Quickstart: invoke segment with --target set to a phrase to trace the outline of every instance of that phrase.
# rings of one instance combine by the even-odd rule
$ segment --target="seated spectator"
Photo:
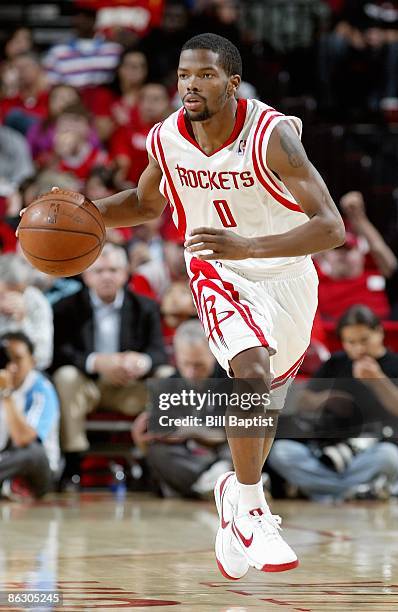
[[[17,192],[7,199],[7,222],[11,224],[15,232],[20,221],[19,213],[21,209],[30,205],[39,195],[50,191],[55,184],[61,189],[75,191],[79,191],[79,183],[76,178],[69,174],[49,170],[43,170],[29,177],[22,181]]]
[[[223,428],[213,428],[199,427],[195,428],[181,427],[170,433],[164,434],[152,430],[152,420],[158,418],[159,413],[155,410],[151,419],[151,412],[143,413],[135,420],[132,431],[132,436],[135,443],[145,454],[149,468],[163,496],[179,495],[185,497],[206,497],[213,491],[217,478],[225,471],[231,469],[231,458]],[[172,378],[176,380],[172,390],[178,393],[179,385],[178,379],[182,377],[181,389],[186,388],[186,383],[195,383],[195,389],[200,382],[213,377],[222,377],[217,367],[201,325],[199,321],[190,321],[181,324],[174,337],[177,372]],[[190,409],[181,407],[181,417],[195,413],[196,408]],[[205,407],[201,412],[202,418],[206,412]]]
[[[8,254],[0,256],[0,334],[17,331],[25,333],[35,347],[34,355],[37,368],[41,370],[48,368],[51,364],[53,351],[53,317],[51,308],[47,300],[39,289],[31,285],[31,266],[17,254]]]
[[[111,156],[115,161],[118,168],[118,181],[122,184],[126,181],[136,186],[140,176],[148,164],[148,156],[146,148],[146,138],[153,126],[157,123],[164,120],[170,113],[170,102],[167,90],[162,84],[151,83],[142,87],[138,102],[138,106],[133,119],[128,125],[119,128],[114,134],[110,143],[110,150]]]
[[[108,140],[116,128],[128,126],[136,120],[136,108],[141,90],[147,78],[148,72],[148,65],[146,57],[141,51],[134,49],[126,49],[120,57],[119,65],[116,70],[114,81],[109,89],[108,98],[103,95],[97,101],[94,111],[96,118],[97,125],[103,140]]]
[[[139,294],[150,298],[156,300],[157,296],[146,277],[142,276],[141,274],[137,273],[137,269],[141,266],[151,261],[151,255],[148,244],[144,241],[140,240],[135,240],[129,248],[128,252],[131,276],[129,282],[130,289]]]
[[[368,306],[382,319],[388,319],[390,312],[390,308],[385,290],[386,286],[386,278],[390,277],[397,265],[397,261],[393,253],[377,230],[370,222],[366,215],[363,199],[359,192],[348,192],[341,200],[342,209],[350,226],[357,234],[348,231],[345,245],[336,249],[325,252],[317,257],[319,280],[319,310],[323,319],[335,321],[352,305],[359,302]],[[373,259],[376,269],[367,269],[364,250],[368,250],[369,254]]]
[[[46,117],[38,122],[33,124],[29,129],[26,136],[30,147],[33,159],[38,161],[39,165],[42,157],[48,155],[52,150],[54,146],[55,125],[58,117],[69,107],[81,103],[81,97],[77,89],[68,85],[60,84],[53,87],[49,93],[48,104],[48,113]],[[91,128],[88,138],[93,146],[99,146],[99,139],[95,130]]]
[[[33,50],[33,40],[32,31],[28,28],[24,26],[18,26],[9,33],[4,44],[4,55],[7,60],[11,60],[19,55]]]
[[[0,118],[7,126],[15,129],[24,134],[26,134],[30,126],[40,120],[47,116],[48,108],[48,86],[46,76],[41,64],[39,56],[31,50],[17,55],[13,60],[13,65],[16,72],[18,93],[12,97],[4,98],[0,103]]]
[[[185,282],[187,281],[186,267],[184,261],[184,252],[183,245],[178,242],[172,241],[164,241],[163,245],[164,261],[160,263],[159,259],[153,258],[149,248],[146,252],[142,245],[142,241],[140,247],[133,245],[130,255],[132,261],[135,256],[135,265],[137,262],[137,247],[140,251],[139,256],[142,263],[136,267],[132,269],[132,277],[130,283],[133,287],[147,295],[153,295],[157,301],[161,301],[162,297],[171,283],[180,281]]]
[[[141,273],[141,266],[148,264],[153,267],[153,262],[157,262],[158,268],[164,274],[164,243],[160,234],[160,228],[162,221],[161,217],[147,223],[140,225],[134,227],[134,231],[133,238],[129,244],[128,251],[131,277],[129,283],[130,288],[138,293],[157,300],[158,296],[147,275]]]
[[[359,238],[365,241],[369,256],[378,270],[386,280],[386,291],[390,304],[392,312],[398,303],[398,294],[395,292],[398,274],[398,261],[396,256],[393,251],[381,235],[369,220],[366,213],[365,203],[362,194],[359,192],[352,191],[344,195],[340,201],[340,206],[346,220],[351,228]]]
[[[134,227],[134,235],[130,247],[134,247],[135,242],[144,242],[148,247],[150,258],[159,262],[163,262],[164,258],[164,245],[160,230],[162,223],[162,216],[145,223]]]
[[[114,183],[114,172],[111,168],[107,168],[102,166],[94,166],[91,170],[86,180],[84,193],[92,201],[106,197],[115,193],[116,189]]]
[[[0,220],[0,255],[8,253],[12,253],[16,251],[16,246],[17,242],[14,229],[4,221]]]
[[[340,500],[364,493],[377,497],[388,497],[390,488],[398,479],[398,449],[395,444],[381,441],[383,428],[382,422],[388,412],[398,417],[398,355],[387,350],[384,344],[384,335],[380,321],[370,309],[364,306],[354,306],[345,313],[338,324],[338,331],[344,350],[334,354],[322,365],[301,395],[299,404],[302,411],[320,414],[317,426],[313,428],[313,434],[325,439],[307,444],[301,441],[285,440],[276,440],[268,458],[268,465],[289,483],[313,500]]]
[[[85,184],[84,192],[89,199],[93,201],[99,199],[109,196],[117,191],[115,184],[115,172],[113,168],[101,166],[94,166],[91,170]],[[123,227],[119,228],[106,228],[106,241],[114,244],[125,246],[131,238],[133,234],[133,229],[128,227]]]
[[[3,44],[1,61],[0,66],[0,99],[13,98],[18,95],[19,88],[17,71],[13,63],[13,59],[20,54],[33,50],[33,42],[31,30],[22,26],[16,28],[9,33]]]
[[[15,332],[3,335],[0,339],[0,495],[13,498],[23,491],[21,484],[25,485],[28,493],[35,497],[39,498],[52,489],[59,466],[60,451],[59,446],[59,403],[54,387],[46,377],[35,369],[32,342],[22,333]]]
[[[118,63],[121,47],[116,43],[107,41],[101,36],[96,35],[95,28],[96,10],[79,8],[73,16],[75,36],[68,42],[53,46],[49,51],[44,61],[44,65],[48,72],[49,79],[52,84],[63,83],[79,88],[85,88],[112,82],[114,71]]]
[[[80,454],[88,449],[88,442],[85,431],[85,420],[87,414],[100,407],[135,416],[144,409],[147,395],[143,379],[166,361],[161,333],[159,312],[155,303],[131,292],[125,286],[128,276],[128,262],[124,249],[107,243],[98,259],[82,276],[86,286],[75,294],[59,301],[54,307],[55,342],[53,370],[55,370],[54,379],[61,400],[61,437],[63,449],[66,454],[66,465],[64,479],[66,483],[80,473]]]
[[[177,328],[184,322],[190,319],[197,319],[197,312],[193,300],[191,291],[187,282],[177,281],[171,284],[165,292],[161,304],[161,309],[163,328],[163,336],[167,350],[170,350],[170,358],[171,362],[175,361],[172,341]]]
[[[50,167],[56,171],[69,173],[75,176],[82,184],[88,177],[92,169],[99,165],[107,165],[109,162],[109,156],[97,145],[93,144],[90,138],[91,127],[88,113],[82,105],[76,105],[66,108],[57,119],[55,124],[54,141],[54,148],[53,152],[46,161],[45,165]]]
[[[381,273],[387,278],[391,276],[395,271],[398,265],[397,259],[392,251],[387,246],[383,238],[367,217],[365,204],[362,193],[355,191],[350,191],[343,196],[340,201],[340,207],[351,230],[359,237],[363,238],[366,242],[369,253],[375,261],[376,266],[379,268]]]
[[[12,198],[16,193],[20,184],[27,178],[34,174],[34,168],[28,146],[23,136],[13,129],[0,125],[0,217],[8,213],[8,200]]]
[[[48,169],[44,169],[28,180],[21,185],[22,197],[21,205],[25,207],[32,203],[40,194],[51,191],[52,187],[56,184],[61,189],[75,191],[78,189],[78,182],[76,178],[61,172]]]
[[[52,276],[38,271],[33,280],[35,286],[41,290],[47,299],[51,306],[53,306],[62,299],[75,294],[82,288],[82,283],[76,278],[69,277],[65,278]]]

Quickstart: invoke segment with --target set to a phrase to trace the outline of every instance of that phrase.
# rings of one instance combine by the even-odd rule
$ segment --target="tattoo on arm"
[[[280,143],[282,148],[287,154],[290,165],[295,168],[298,168],[303,166],[305,162],[306,158],[305,154],[301,145],[296,139],[291,137],[291,135],[284,132],[282,132],[280,136]]]

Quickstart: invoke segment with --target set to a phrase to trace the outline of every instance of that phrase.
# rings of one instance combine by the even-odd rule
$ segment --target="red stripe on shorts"
[[[299,359],[283,374],[276,378],[272,381],[271,388],[276,388],[281,386],[286,383],[288,379],[295,376],[303,361],[306,353],[306,350]]]

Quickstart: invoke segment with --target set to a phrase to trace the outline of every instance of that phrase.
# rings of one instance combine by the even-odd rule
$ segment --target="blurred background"
[[[377,0],[101,0],[45,2],[16,2],[0,6],[0,284],[0,332],[23,331],[34,344],[35,369],[53,377],[60,401],[62,462],[55,472],[65,486],[98,485],[125,479],[120,466],[127,462],[123,453],[110,463],[110,443],[128,447],[130,477],[145,488],[142,443],[148,443],[145,418],[138,419],[133,444],[130,425],[144,409],[146,401],[135,388],[133,407],[121,397],[113,407],[108,391],[99,384],[104,380],[122,388],[120,364],[88,359],[92,353],[117,355],[130,352],[130,383],[184,371],[192,366],[187,350],[192,342],[201,342],[196,329],[184,331],[180,344],[173,338],[180,325],[196,318],[183,261],[183,248],[167,208],[161,219],[139,227],[108,230],[110,247],[100,263],[115,274],[113,304],[119,291],[127,291],[137,313],[130,341],[111,347],[79,344],[96,309],[104,289],[95,270],[75,279],[54,279],[30,269],[21,256],[14,233],[21,209],[53,186],[85,192],[93,200],[135,185],[147,163],[145,140],[150,128],[180,106],[175,81],[180,47],[190,36],[207,31],[223,35],[236,44],[242,54],[244,70],[239,96],[257,98],[287,114],[298,115],[304,122],[303,144],[327,184],[344,217],[348,230],[346,246],[314,257],[320,277],[320,302],[311,346],[298,377],[310,378],[341,344],[335,326],[347,309],[359,303],[370,308],[383,323],[386,347],[398,352],[398,188],[398,2]],[[87,400],[76,423],[69,420],[72,385],[84,384]],[[203,356],[204,378],[216,367],[207,354]],[[138,320],[144,337],[138,340],[134,330]],[[213,455],[197,472],[215,463]],[[76,338],[70,338],[71,325],[78,328]],[[89,454],[97,441],[97,459]]]

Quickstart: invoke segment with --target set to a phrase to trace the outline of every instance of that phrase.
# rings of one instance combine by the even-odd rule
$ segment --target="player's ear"
[[[241,78],[240,75],[231,75],[230,79],[229,80],[228,92],[230,96],[235,96],[241,82]]]

